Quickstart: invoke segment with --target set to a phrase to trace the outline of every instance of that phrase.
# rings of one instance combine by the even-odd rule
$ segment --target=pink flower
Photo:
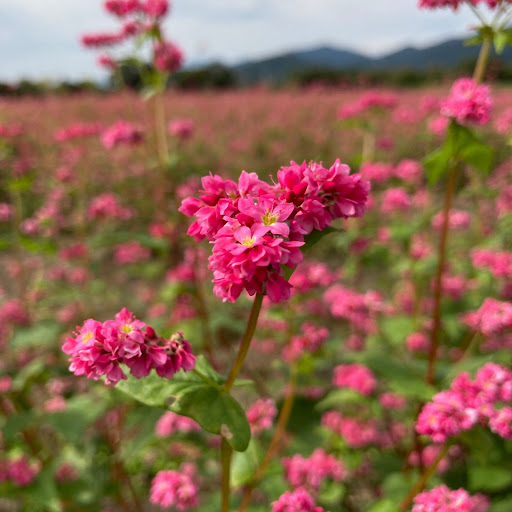
[[[414,160],[407,159],[402,161],[394,168],[394,175],[400,179],[407,183],[414,184],[418,184],[421,180],[423,176],[423,171],[421,163]]]
[[[274,400],[267,398],[257,399],[257,401],[251,405],[247,411],[246,415],[251,428],[252,435],[257,435],[261,432],[270,429],[277,414],[277,409]]]
[[[472,381],[467,373],[462,373],[453,381],[450,390],[440,392],[433,397],[432,401],[424,406],[417,420],[416,429],[419,434],[430,436],[434,442],[444,443],[447,439],[470,429],[478,423],[485,424],[487,420],[498,417],[497,403],[512,401],[512,372],[494,363],[488,363],[477,372],[476,380]],[[507,434],[505,430],[493,423],[490,427]]]
[[[382,204],[381,211],[384,213],[391,213],[396,211],[405,212],[409,210],[411,206],[411,199],[405,190],[401,187],[393,187],[395,188],[390,188],[385,191],[382,198]]]
[[[162,41],[155,46],[154,53],[154,58],[155,66],[161,71],[171,73],[177,70],[182,66],[183,60],[183,54],[180,48],[168,41]]]
[[[110,71],[114,71],[119,68],[118,64],[115,59],[113,59],[110,55],[104,54],[97,57],[97,63],[102,67]]]
[[[122,265],[128,264],[132,264],[148,260],[151,255],[151,251],[146,247],[142,246],[138,241],[132,241],[117,245],[114,252],[114,257],[116,262]]]
[[[381,406],[387,409],[396,410],[400,410],[407,406],[407,400],[402,396],[395,393],[387,392],[380,395],[379,400]]]
[[[123,220],[131,219],[133,213],[127,208],[121,206],[118,199],[114,194],[108,193],[104,193],[93,198],[88,206],[87,215],[90,220],[93,220],[97,218],[115,218]]]
[[[244,289],[251,295],[264,292],[274,303],[290,298],[291,285],[283,276],[283,265],[294,269],[304,258],[299,248],[304,245],[303,236],[315,230],[324,230],[334,219],[361,216],[364,211],[370,185],[358,176],[350,176],[350,170],[337,160],[329,170],[316,163],[298,165],[292,162],[290,167],[283,167],[278,173],[278,184],[271,186],[261,181],[255,173],[242,172],[237,183],[212,175],[202,178],[203,190],[199,199],[191,197],[184,199],[179,210],[187,216],[193,216],[197,219],[190,227],[188,233],[198,240],[208,238],[213,244],[212,254],[209,259],[209,268],[213,271],[214,293],[225,301],[235,302]]]
[[[185,140],[189,139],[192,135],[194,131],[194,122],[190,119],[176,119],[178,120],[171,121],[168,125],[168,133],[173,136],[181,140]]]
[[[144,13],[149,16],[157,19],[163,17],[168,13],[169,7],[169,0],[145,0],[145,2],[141,2],[140,6]]]
[[[123,17],[134,12],[138,10],[140,6],[139,4],[139,0],[107,0],[104,2],[104,6],[107,11],[112,14],[119,17]]]
[[[481,125],[488,123],[490,118],[492,102],[489,89],[487,85],[478,85],[470,78],[463,78],[456,81],[452,87],[450,97],[442,102],[441,107],[441,114],[447,117],[453,118],[461,124],[475,123]]]
[[[305,489],[297,489],[293,491],[286,491],[277,501],[273,502],[271,512],[323,512],[323,508],[315,506],[313,499]]]
[[[487,298],[478,310],[465,315],[465,322],[472,328],[480,332],[486,336],[500,333],[506,329],[512,328],[512,304],[496,300],[491,298]]]
[[[506,406],[501,409],[493,411],[491,418],[490,416],[489,425],[490,429],[501,437],[507,440],[512,440],[512,407]]]
[[[373,183],[382,183],[386,181],[392,177],[394,173],[394,170],[391,164],[379,162],[366,162],[361,165],[360,171],[364,178],[369,180]]]
[[[425,491],[417,495],[414,499],[414,504],[412,512],[486,512],[490,506],[490,502],[485,496],[478,494],[471,496],[465,489],[451,490],[444,484],[429,491]]]
[[[197,423],[190,418],[179,415],[171,411],[167,411],[158,421],[155,428],[156,435],[161,438],[169,437],[178,432],[185,433],[200,431],[201,429]]]
[[[61,129],[57,131],[55,135],[55,139],[59,142],[63,142],[75,139],[82,138],[92,137],[98,135],[102,129],[102,125],[98,123],[75,123],[67,127]]]
[[[365,366],[358,364],[350,364],[346,365],[339,365],[335,367],[334,372],[333,385],[339,388],[346,388],[351,389],[365,395],[370,395],[374,390],[377,384],[375,377],[371,371]]]
[[[105,375],[105,383],[114,385],[121,379],[127,378],[120,364],[126,365],[134,377],[140,378],[148,375],[153,368],[160,377],[170,378],[180,370],[189,371],[194,368],[196,358],[193,354],[190,344],[180,332],[173,334],[169,340],[159,337],[151,327],[134,318],[133,314],[125,308],[115,316],[115,319],[101,323],[92,319],[87,320],[72,338],[67,338],[62,350],[70,356],[70,370],[76,375],[82,375],[95,380]]]
[[[343,481],[347,475],[347,471],[344,465],[335,457],[325,453],[321,448],[317,448],[309,458],[305,458],[300,455],[295,455],[290,458],[286,458],[282,459],[282,463],[285,469],[286,478],[292,487],[297,488],[301,487],[313,492],[317,492],[324,481],[328,479],[338,482]]]
[[[125,121],[119,121],[102,132],[101,137],[101,141],[104,147],[108,149],[111,149],[121,144],[132,145],[136,145],[143,141],[144,137],[142,130],[132,124]]]
[[[327,328],[318,328],[312,324],[308,323],[304,323],[301,328],[302,332],[302,335],[292,337],[291,341],[283,350],[283,358],[289,362],[296,362],[302,357],[304,353],[315,353],[322,347],[329,336],[329,332]]]
[[[198,495],[199,490],[193,478],[195,473],[191,470],[182,466],[180,471],[165,470],[157,473],[152,482],[150,499],[153,504],[158,505],[163,508],[175,507],[181,511],[189,510],[199,505]]]
[[[455,210],[452,209],[449,214],[449,220],[448,222],[450,230],[462,230],[467,228],[471,225],[472,218],[471,214],[467,211]],[[440,212],[432,218],[432,226],[436,229],[441,229],[444,221],[444,217],[443,212]]]
[[[437,116],[430,120],[428,124],[428,130],[435,135],[443,135],[445,134],[449,124],[450,124],[450,120],[446,117],[442,116]]]
[[[9,460],[7,469],[10,480],[18,487],[23,487],[31,484],[39,472],[39,469],[34,464],[30,464],[25,455],[13,460]]]
[[[409,351],[414,353],[415,352],[422,352],[426,353],[428,350],[430,345],[429,340],[426,334],[421,332],[417,332],[409,335],[406,339],[406,345]]]

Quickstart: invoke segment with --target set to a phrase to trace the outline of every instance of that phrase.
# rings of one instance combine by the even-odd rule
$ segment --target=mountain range
[[[476,60],[479,50],[479,46],[465,46],[463,40],[452,39],[424,48],[408,47],[377,57],[371,57],[355,51],[327,46],[289,52],[264,59],[245,62],[230,67],[240,82],[245,84],[259,82],[282,82],[288,78],[294,73],[307,70],[359,71],[382,70],[397,71],[401,70],[424,71],[435,69],[450,70],[469,60]],[[498,57],[505,63],[512,64],[512,47],[507,47],[504,53]]]

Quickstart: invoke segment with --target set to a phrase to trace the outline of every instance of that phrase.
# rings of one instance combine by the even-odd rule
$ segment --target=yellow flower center
[[[269,212],[269,210],[268,209],[264,215],[263,214],[262,220],[264,225],[267,226],[273,225],[278,220],[278,216],[273,213]]]
[[[255,239],[252,237],[245,237],[242,241],[242,245],[250,247],[255,243]]]

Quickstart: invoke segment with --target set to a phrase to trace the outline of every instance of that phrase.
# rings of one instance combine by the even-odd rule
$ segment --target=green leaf
[[[510,497],[504,500],[502,500],[494,499],[490,509],[489,512],[510,512],[512,509],[512,497]]]
[[[236,488],[240,487],[248,483],[253,478],[262,458],[262,452],[261,447],[257,439],[252,438],[247,449],[243,452],[236,452],[233,457],[231,472],[231,485]]]
[[[222,386],[223,378],[213,370],[204,357],[200,355],[195,368],[206,376],[208,381],[204,380],[193,372],[179,372],[170,380],[164,379],[153,373],[146,377],[139,380],[130,375],[127,380],[118,383],[117,388],[143,403],[149,406],[163,408],[193,419],[206,431],[215,434],[222,434],[227,440],[234,450],[242,452],[246,450],[251,436],[248,422],[244,411],[237,401],[226,392]]]
[[[397,506],[391,501],[387,499],[380,501],[371,508],[368,512],[397,512]]]
[[[350,403],[357,403],[362,401],[362,395],[356,391],[349,389],[336,389],[331,391],[317,404],[316,404],[315,408],[319,410],[325,410],[330,409],[334,407],[339,406]]]
[[[327,236],[336,233],[343,233],[343,230],[331,227],[327,227],[327,228],[321,231],[315,230],[310,234],[305,236],[304,239],[305,245],[301,247],[302,253],[306,254],[321,240]],[[286,267],[284,273],[286,279],[289,280],[296,268],[290,268]]]
[[[512,482],[512,471],[508,468],[493,466],[487,466],[473,465],[468,468],[469,483],[469,487],[472,492],[480,491],[485,492],[493,492],[506,489]]]
[[[423,165],[427,173],[427,180],[430,185],[434,185],[439,179],[445,175],[449,168],[451,156],[449,149],[446,145],[429,155],[423,160]]]
[[[504,50],[507,45],[512,45],[512,29],[508,28],[509,29],[505,28],[497,31],[494,35],[494,39],[493,40],[495,49],[497,54],[502,54]]]
[[[492,169],[494,160],[494,153],[492,149],[484,143],[468,128],[459,124],[453,118],[448,128],[446,140],[442,148],[427,156],[423,163],[427,171],[429,184],[432,185],[442,178],[455,163],[460,160],[485,173],[489,173]]]

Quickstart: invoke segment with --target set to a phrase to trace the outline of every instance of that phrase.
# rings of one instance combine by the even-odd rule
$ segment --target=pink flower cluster
[[[330,271],[328,267],[324,263],[318,262],[305,262],[295,270],[290,279],[290,283],[292,284],[294,293],[306,293],[316,288],[329,286],[331,284],[336,280],[336,274]]]
[[[181,140],[186,140],[190,138],[193,134],[194,130],[194,122],[190,119],[175,119],[177,120],[170,121],[168,125],[168,133],[172,136],[177,138]]]
[[[289,362],[295,362],[299,360],[304,353],[315,353],[322,347],[329,336],[329,330],[324,327],[319,328],[309,323],[304,323],[301,328],[302,335],[292,337],[291,341],[283,350],[283,358]]]
[[[496,278],[512,278],[512,252],[501,251],[503,252],[482,249],[472,251],[471,255],[472,263],[475,268],[484,268],[489,270]]]
[[[465,322],[474,330],[480,332],[485,336],[500,334],[512,327],[512,303],[500,301],[491,298],[487,298],[479,309],[473,312],[466,314],[464,318]]]
[[[105,383],[115,385],[119,380],[127,378],[120,365],[126,365],[134,377],[140,378],[148,375],[153,368],[160,377],[170,378],[181,369],[188,372],[194,368],[196,358],[193,354],[190,344],[181,333],[176,333],[168,340],[158,336],[152,328],[141,321],[135,319],[133,314],[125,308],[113,319],[102,323],[92,319],[87,320],[73,338],[67,338],[62,350],[70,356],[70,370],[76,375],[84,375],[95,380],[105,375]]]
[[[113,125],[104,130],[101,135],[101,142],[106,149],[111,149],[121,144],[130,145],[134,145],[138,144],[144,140],[143,130],[128,122],[120,120]]]
[[[414,499],[414,504],[412,512],[486,512],[490,505],[488,498],[483,495],[479,494],[471,496],[465,489],[451,490],[444,484],[429,491],[425,491],[417,495]]]
[[[449,230],[462,230],[467,228],[471,225],[472,217],[469,212],[461,210],[456,210],[452,209],[449,214],[448,219]],[[443,225],[444,221],[444,217],[443,212],[439,212],[439,213],[433,216],[431,223],[433,228],[437,229],[441,229]]]
[[[185,433],[200,431],[201,429],[195,421],[187,417],[179,415],[171,411],[168,411],[159,419],[155,427],[156,435],[161,438],[169,437],[178,432]]]
[[[23,127],[20,125],[4,125],[0,124],[0,138],[13,138],[17,136],[21,135],[25,132],[24,131]]]
[[[384,193],[382,197],[382,204],[381,209],[382,213],[389,214],[395,212],[407,212],[411,207],[412,203],[411,198],[403,187],[393,187],[387,189]]]
[[[277,408],[274,400],[269,398],[260,398],[255,403],[250,406],[246,413],[247,419],[251,428],[252,435],[257,435],[261,432],[270,429],[277,414]]]
[[[500,4],[500,0],[419,0],[417,5],[421,8],[436,9],[436,8],[449,7],[453,9],[453,10],[457,10],[461,5],[468,4],[476,6],[483,4],[490,9],[494,9]],[[510,0],[505,0],[505,2],[510,2]]]
[[[197,219],[190,227],[188,233],[198,241],[207,238],[213,243],[213,253],[209,260],[209,267],[214,273],[214,293],[225,301],[235,302],[244,289],[251,295],[265,292],[274,303],[289,299],[291,286],[283,275],[283,267],[295,268],[302,260],[302,253],[299,249],[304,243],[304,237],[314,230],[323,231],[335,219],[361,216],[364,212],[370,186],[360,175],[350,175],[350,168],[337,161],[328,169],[316,163],[298,165],[292,161],[290,167],[282,167],[277,174],[278,183],[272,186],[260,180],[256,174],[243,171],[237,183],[212,175],[202,178],[203,189],[199,199],[191,197],[185,199],[179,210],[187,216],[193,216]]]
[[[82,44],[87,47],[101,47],[112,46],[119,44],[136,35],[146,30],[150,30],[162,17],[166,15],[169,9],[169,4],[168,0],[107,0],[104,5],[107,12],[121,18],[125,18],[130,15],[134,16],[133,19],[126,20],[118,32],[88,34],[84,34],[81,39]],[[140,19],[145,16],[144,20]]]
[[[297,489],[293,491],[286,491],[277,501],[273,502],[271,512],[324,512],[323,508],[316,506],[310,494],[304,489]]]
[[[488,123],[490,119],[491,113],[492,101],[488,85],[478,85],[470,78],[462,78],[455,81],[452,87],[450,96],[441,103],[441,115],[455,119],[460,124],[474,123],[481,125]]]
[[[103,128],[101,124],[97,123],[88,123],[78,122],[57,131],[55,135],[55,139],[59,142],[63,142],[75,139],[82,138],[97,136]]]
[[[87,210],[87,215],[90,220],[93,220],[98,218],[111,219],[117,219],[126,220],[132,218],[132,211],[129,209],[121,206],[117,197],[111,193],[103,193],[93,198],[90,203]]]
[[[197,485],[194,480],[195,474],[195,467],[189,464],[183,464],[179,471],[165,470],[158,472],[152,481],[150,497],[150,502],[163,508],[176,507],[177,510],[182,511],[188,510],[198,506],[199,502],[198,498],[199,490]]]
[[[372,371],[363,365],[359,364],[349,364],[347,365],[339,365],[334,368],[333,384],[337,387],[351,389],[367,396],[373,392],[377,385],[377,381]]]
[[[430,436],[435,443],[444,443],[447,439],[470,429],[478,423],[485,424],[489,419],[489,425],[494,432],[507,439],[511,438],[512,407],[507,406],[503,408],[497,406],[512,401],[512,372],[494,363],[488,363],[477,372],[476,378],[473,382],[467,373],[460,374],[453,382],[449,390],[440,392],[434,396],[432,401],[424,406],[417,420],[416,429],[419,434]]]
[[[393,109],[397,103],[397,98],[394,94],[377,91],[368,91],[360,96],[355,102],[344,105],[338,110],[338,119],[342,120],[354,118],[371,109]]]
[[[332,315],[337,318],[343,318],[350,322],[351,326],[359,332],[368,333],[368,334],[377,332],[376,315],[385,310],[385,306],[378,292],[371,291],[361,294],[337,284],[325,291],[323,298],[325,302],[329,307]]]
[[[177,70],[182,66],[183,60],[183,54],[180,48],[174,44],[168,41],[162,41],[157,44],[154,49],[154,58],[155,66],[161,71],[171,73]]]
[[[329,411],[322,416],[322,425],[343,439],[351,448],[358,449],[367,446],[381,443],[382,437],[379,431],[377,423],[374,419],[366,421],[355,418],[348,417],[344,417],[339,413],[335,411]]]
[[[149,248],[143,246],[138,242],[136,240],[117,245],[114,251],[114,258],[116,262],[122,265],[138,263],[139,262],[148,260],[151,256],[151,252]]]
[[[31,484],[39,472],[40,469],[38,465],[30,463],[24,454],[23,456],[13,459],[5,460],[7,461],[0,460],[0,483],[10,481],[17,487],[23,487]]]
[[[347,475],[347,470],[341,461],[332,455],[326,454],[321,448],[317,448],[310,457],[305,458],[297,454],[290,458],[285,458],[281,460],[285,470],[286,479],[293,488],[304,488],[311,492],[317,492],[324,481],[328,479],[338,482],[343,481]]]

